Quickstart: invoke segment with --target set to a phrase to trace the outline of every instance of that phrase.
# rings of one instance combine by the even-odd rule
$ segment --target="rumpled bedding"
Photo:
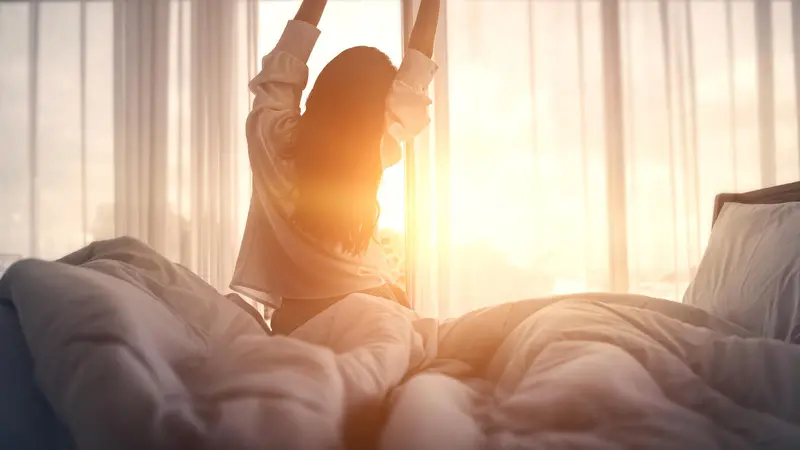
[[[351,295],[285,337],[269,336],[255,318],[184,268],[170,262],[139,241],[123,238],[93,244],[59,261],[24,260],[13,265],[0,281],[0,298],[12,301],[33,361],[38,386],[81,449],[329,449],[352,448],[411,449],[608,449],[612,448],[765,449],[800,449],[800,351],[797,346],[753,336],[741,328],[684,305],[639,296],[595,294],[516,302],[485,309],[445,322],[419,317],[399,306],[368,295]]]

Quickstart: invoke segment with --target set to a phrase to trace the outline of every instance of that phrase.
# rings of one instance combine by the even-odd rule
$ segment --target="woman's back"
[[[305,114],[300,115],[300,100],[308,79],[307,61],[320,32],[314,25],[294,19],[288,25],[275,49],[263,58],[261,72],[249,83],[255,98],[246,128],[253,179],[253,192],[244,236],[231,287],[241,293],[277,308],[283,299],[304,300],[332,298],[379,287],[393,282],[381,248],[372,237],[377,216],[377,188],[383,168],[397,162],[400,156],[398,142],[412,138],[427,125],[427,88],[437,67],[428,57],[411,50],[396,75],[384,65],[384,77],[391,75],[381,95],[381,86],[374,86],[368,96],[380,96],[381,102],[368,106],[381,114],[371,127],[359,120],[320,122],[331,129],[315,135],[312,117],[316,110],[327,117],[335,113],[333,99],[313,105],[313,97],[325,98],[312,91]],[[372,153],[365,150],[363,159],[347,153],[354,145],[370,146]],[[365,127],[364,134],[359,129],[343,130],[340,137],[334,131],[347,125]],[[349,49],[375,59],[374,49]],[[361,112],[347,111],[342,116]]]

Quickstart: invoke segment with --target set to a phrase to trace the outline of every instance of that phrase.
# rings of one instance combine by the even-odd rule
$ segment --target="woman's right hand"
[[[303,0],[303,1],[294,19],[308,23],[316,27],[318,25],[328,0]]]

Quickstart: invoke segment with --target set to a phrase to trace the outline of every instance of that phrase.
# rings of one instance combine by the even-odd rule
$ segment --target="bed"
[[[0,422],[0,448],[129,449],[429,449],[628,448],[671,449],[800,449],[800,346],[765,336],[703,308],[634,295],[584,294],[513,302],[476,311],[443,323],[367,295],[351,295],[300,327],[288,337],[271,336],[245,308],[218,293],[189,272],[134,239],[122,238],[95,243],[59,262],[27,260],[14,264],[0,281],[0,305],[5,305],[6,332],[14,333],[19,364],[5,371],[35,378],[36,383],[16,383],[28,394],[15,396],[17,403],[34,401],[49,421],[11,427]],[[716,203],[778,198],[778,190],[734,196],[720,194]],[[29,436],[37,429],[52,433],[50,443]],[[3,398],[9,411],[20,407]],[[719,208],[720,221],[731,215]],[[799,189],[797,183],[779,191]]]

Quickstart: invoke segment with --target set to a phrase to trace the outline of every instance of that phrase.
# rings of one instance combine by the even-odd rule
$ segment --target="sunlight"
[[[405,227],[405,173],[404,162],[400,163],[388,169],[384,172],[383,179],[378,194],[378,200],[381,207],[381,214],[379,220],[379,227],[391,229],[397,231],[402,231]]]

